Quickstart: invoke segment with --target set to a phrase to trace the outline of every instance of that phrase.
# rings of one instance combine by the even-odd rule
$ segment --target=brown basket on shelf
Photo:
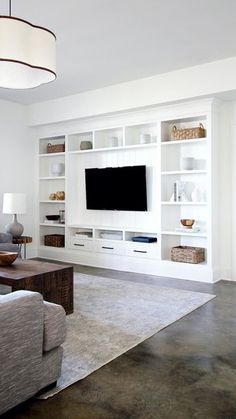
[[[201,122],[198,127],[189,128],[183,129],[177,129],[176,125],[173,126],[171,132],[171,140],[184,140],[191,139],[202,138],[206,137],[206,131]]]
[[[48,235],[45,235],[44,238],[44,244],[45,246],[60,247],[64,247],[65,243],[65,236],[60,234],[52,234]]]
[[[54,153],[65,152],[65,143],[61,144],[54,144],[54,145],[50,143],[48,143],[47,148],[47,153]]]
[[[171,260],[177,262],[179,262],[197,264],[205,261],[205,248],[186,246],[177,246],[171,248]]]

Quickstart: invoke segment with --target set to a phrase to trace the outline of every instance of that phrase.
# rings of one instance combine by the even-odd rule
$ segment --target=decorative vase
[[[62,163],[54,163],[53,165],[52,163],[50,170],[52,175],[55,176],[62,176],[64,172],[64,164]]]

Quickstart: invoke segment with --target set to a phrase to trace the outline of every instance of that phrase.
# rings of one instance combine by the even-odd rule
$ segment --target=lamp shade
[[[19,89],[24,89],[36,87],[42,84],[52,81],[56,78],[56,39],[54,33],[45,28],[34,25],[22,19],[10,16],[0,16],[0,87]]]
[[[26,213],[26,194],[22,193],[4,193],[3,200],[3,213],[6,214],[22,214]]]

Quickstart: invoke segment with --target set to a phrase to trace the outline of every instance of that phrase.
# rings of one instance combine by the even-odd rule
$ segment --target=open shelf
[[[194,175],[201,174],[205,174],[208,172],[205,170],[177,170],[175,171],[163,171],[162,170],[161,175]]]
[[[51,223],[40,223],[40,226],[43,227],[54,227],[65,228],[65,224],[61,224],[57,223],[58,224],[54,223],[55,224]]]
[[[207,205],[207,202],[202,201],[198,202],[190,201],[183,201],[179,202],[171,201],[163,201],[162,200],[161,205],[178,206],[184,205],[187,206],[202,206]]]
[[[194,139],[180,140],[171,140],[167,141],[162,140],[161,143],[162,146],[171,145],[189,145],[202,144],[206,144],[207,140],[207,138],[205,137],[203,138]]]
[[[65,180],[65,176],[49,176],[47,177],[40,177],[39,180]]]
[[[193,233],[195,232],[176,231],[162,231],[161,234],[163,235],[180,236],[197,237],[201,237],[206,238],[209,236],[205,233],[197,232]]]

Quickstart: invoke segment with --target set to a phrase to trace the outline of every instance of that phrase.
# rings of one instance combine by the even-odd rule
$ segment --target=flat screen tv
[[[146,173],[146,166],[142,165],[137,166],[114,167],[100,168],[91,168],[85,169],[86,199],[86,205],[87,209],[98,210],[138,211],[147,211]]]

